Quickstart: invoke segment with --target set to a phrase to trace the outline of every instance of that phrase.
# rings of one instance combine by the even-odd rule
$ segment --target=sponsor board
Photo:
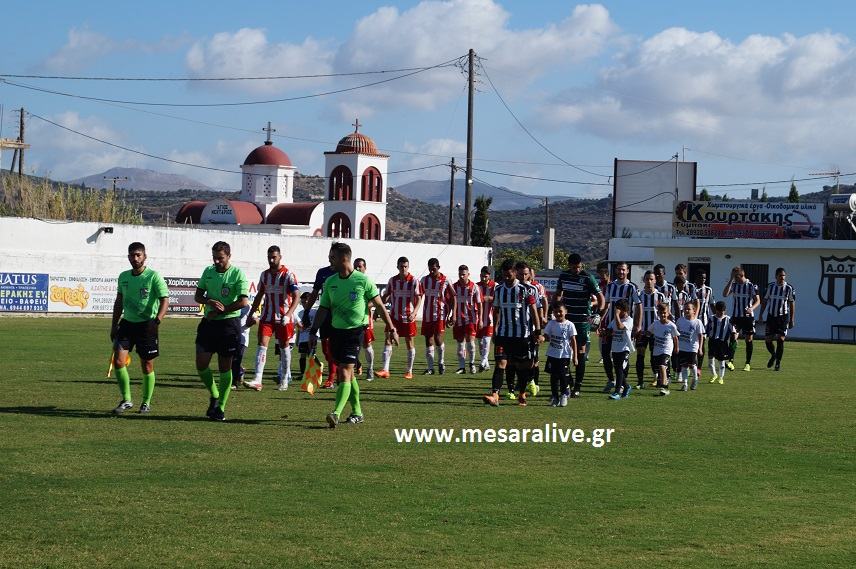
[[[0,312],[48,312],[48,283],[50,277],[46,274],[34,273],[0,272]]]
[[[49,298],[48,311],[53,312],[94,313],[111,313],[117,292],[117,277],[76,276],[56,275],[51,274],[49,281]]]
[[[710,238],[726,239],[731,238],[758,239],[821,239],[824,204],[815,203],[761,202],[680,201],[676,204],[673,219],[673,233],[675,237]]]

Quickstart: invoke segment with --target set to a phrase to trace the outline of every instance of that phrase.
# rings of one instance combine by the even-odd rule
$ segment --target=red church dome
[[[343,137],[338,143],[335,152],[325,152],[325,154],[360,154],[384,157],[389,156],[379,152],[374,142],[370,137],[358,132],[360,124],[358,119],[354,122],[355,131]]]
[[[264,145],[258,147],[249,153],[244,162],[244,166],[255,165],[288,166],[292,166],[290,159],[286,153],[274,146],[271,142],[267,141]]]

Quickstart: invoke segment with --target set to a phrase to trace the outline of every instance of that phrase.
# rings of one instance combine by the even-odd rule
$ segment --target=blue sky
[[[464,54],[470,46],[484,58],[484,68],[498,91],[529,130],[554,153],[590,174],[559,163],[526,135],[502,105],[483,74],[476,100],[476,168],[592,184],[561,184],[476,172],[485,181],[540,195],[605,196],[613,159],[665,160],[678,151],[699,163],[699,185],[802,178],[824,170],[856,171],[849,144],[856,110],[856,50],[847,29],[855,14],[850,3],[712,2],[504,2],[460,0],[447,2],[258,2],[247,4],[148,2],[129,7],[115,2],[64,3],[19,3],[8,7],[0,74],[201,77],[247,75],[300,75],[432,66]],[[269,119],[278,130],[276,141],[302,173],[323,174],[323,152],[350,131],[357,115],[366,133],[391,154],[390,171],[436,165],[453,155],[463,163],[466,135],[465,77],[449,66],[344,94],[271,104],[204,108],[123,106],[41,93],[0,83],[0,102],[6,107],[2,136],[16,136],[11,109],[18,107],[90,135],[150,154],[235,171],[248,151],[263,141],[262,127]],[[191,104],[262,100],[306,95],[369,82],[373,76],[328,79],[215,83],[111,82],[9,79],[45,89],[120,100]],[[28,123],[28,168],[61,180],[96,173],[113,166],[143,167],[184,174],[219,188],[238,189],[240,176],[162,162],[99,144],[31,117]],[[390,176],[392,186],[417,178],[446,179],[449,170],[438,167]],[[829,180],[798,182],[801,193],[813,192]],[[770,195],[786,193],[788,183],[767,185]],[[736,196],[748,194],[749,186],[722,190]]]

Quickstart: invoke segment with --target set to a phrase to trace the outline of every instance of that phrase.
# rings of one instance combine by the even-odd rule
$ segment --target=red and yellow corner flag
[[[308,394],[313,395],[320,386],[323,375],[323,364],[313,351],[309,356],[306,369],[303,375],[303,380],[300,387],[301,391],[307,392]]]

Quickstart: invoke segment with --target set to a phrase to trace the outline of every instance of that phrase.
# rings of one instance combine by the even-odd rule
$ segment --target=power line
[[[812,181],[835,178],[838,176],[832,175],[828,176],[823,176],[803,178],[795,178],[782,180],[764,181],[759,181],[743,183],[713,184],[698,184],[702,187],[729,187],[752,186],[768,184],[774,184],[787,183],[801,181]],[[840,174],[840,177],[856,176],[856,172],[844,173]]]
[[[426,71],[442,67],[448,67],[450,62],[455,59],[429,67],[421,68],[415,71],[380,80],[354,86],[304,95],[274,99],[233,102],[207,103],[172,103],[125,100],[88,96],[41,88],[15,82],[0,78],[0,82],[8,85],[38,92],[92,101],[148,106],[193,108],[208,107],[223,107],[246,106],[297,101],[349,92],[382,84],[413,76]]]
[[[21,74],[8,74],[0,73],[0,78],[60,80],[91,81],[170,82],[204,82],[227,81],[247,81],[326,78],[409,72],[423,70],[445,66],[454,66],[454,63],[448,63],[443,65],[430,67],[416,67],[363,71],[296,75],[216,77],[171,77],[85,76],[51,75]]]
[[[565,160],[552,151],[537,138],[536,138],[511,109],[493,83],[480,58],[479,63],[481,69],[489,83],[493,91],[505,108],[514,119],[520,127],[532,140],[549,154],[564,164],[580,171],[594,176],[605,177],[609,176],[584,169]]]
[[[599,182],[590,182],[570,180],[554,179],[502,172],[484,169],[473,168],[473,170],[481,172],[507,176],[516,178],[559,183],[580,185],[601,186],[613,186],[609,183]]]
[[[29,115],[62,129],[94,141],[119,149],[151,158],[172,163],[206,170],[226,173],[246,175],[244,172],[213,167],[186,162],[148,153],[104,140],[70,128],[41,116],[30,112]],[[388,171],[386,175],[403,173],[429,169],[442,166],[446,168],[447,164],[434,164],[431,165],[400,170]],[[327,177],[315,176],[319,178],[327,179]],[[253,174],[251,175],[264,176],[263,174]]]

